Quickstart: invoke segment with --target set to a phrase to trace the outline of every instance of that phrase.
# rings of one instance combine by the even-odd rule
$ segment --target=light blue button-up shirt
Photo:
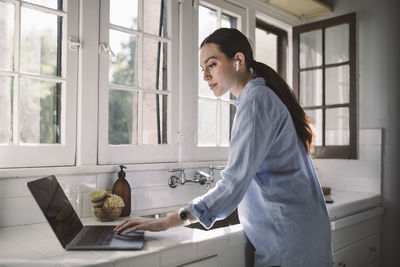
[[[226,167],[221,173],[222,178],[212,190],[189,203],[191,213],[208,229],[216,220],[226,218],[237,206],[240,221],[246,235],[254,247],[254,266],[313,267],[324,267],[333,265],[331,245],[331,235],[329,219],[321,189],[311,159],[297,135],[289,112],[277,95],[266,85],[263,78],[256,78],[246,85],[235,102],[237,109],[232,129],[229,160]]]

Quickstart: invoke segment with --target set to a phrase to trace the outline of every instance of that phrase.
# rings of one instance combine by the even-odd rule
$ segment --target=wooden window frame
[[[357,133],[356,110],[356,12],[344,15],[325,20],[302,25],[293,28],[293,87],[296,95],[299,99],[299,81],[300,71],[321,69],[324,70],[328,67],[332,67],[345,65],[349,65],[349,83],[350,88],[349,103],[345,104],[325,105],[325,73],[323,70],[322,81],[322,104],[323,105],[309,109],[322,109],[323,116],[322,134],[323,132],[322,146],[314,146],[313,156],[317,158],[330,158],[353,159],[357,158]],[[349,107],[349,145],[345,146],[325,146],[325,120],[326,118],[325,111],[327,107],[331,108],[336,107]],[[333,64],[325,65],[325,30],[326,28],[347,23],[349,24],[349,61]],[[299,37],[301,33],[312,31],[322,29],[322,66],[299,69]]]
[[[277,36],[278,38],[277,43],[278,41],[277,48],[278,49],[277,53],[278,59],[277,57],[278,72],[281,76],[282,78],[286,80],[286,62],[287,58],[286,51],[288,44],[288,35],[286,31],[267,23],[264,21],[258,18],[256,18],[256,27],[265,31],[273,34]]]

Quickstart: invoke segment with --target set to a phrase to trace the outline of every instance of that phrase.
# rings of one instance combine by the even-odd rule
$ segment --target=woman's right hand
[[[128,229],[125,233],[131,233],[139,230],[152,231],[154,232],[167,230],[169,228],[168,225],[168,217],[159,219],[149,218],[140,218],[128,219],[124,220],[121,224],[117,225],[114,230],[116,233],[120,233],[125,230]]]

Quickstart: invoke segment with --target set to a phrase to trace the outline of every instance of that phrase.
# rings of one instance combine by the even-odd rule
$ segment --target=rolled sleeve
[[[215,217],[212,216],[208,211],[208,209],[206,205],[203,200],[199,197],[189,203],[190,211],[192,215],[196,217],[203,226],[207,229],[208,229],[212,226],[215,221]]]

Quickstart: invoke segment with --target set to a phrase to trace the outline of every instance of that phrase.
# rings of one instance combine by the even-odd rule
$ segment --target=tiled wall
[[[382,129],[361,129],[359,132],[358,160],[319,159],[314,159],[314,163],[318,173],[320,182],[323,185],[332,187],[333,189],[351,191],[377,193],[381,193],[381,169],[382,147]]]
[[[330,186],[334,189],[380,193],[381,173],[381,129],[368,129],[359,131],[359,160],[314,159],[314,164],[318,168],[319,178],[322,185]],[[206,192],[206,187],[191,183],[172,189],[166,184],[170,175],[168,168],[159,170],[136,170],[127,172],[127,178],[132,188],[132,209],[134,215],[141,215],[175,209],[186,204],[195,197],[201,195]],[[22,177],[16,178],[0,178],[0,227],[27,224],[45,221],[42,214],[27,188],[25,183],[36,177]],[[95,173],[89,171],[85,173],[57,175],[58,180],[72,203],[79,216],[84,217],[91,216],[90,209],[90,202],[87,194],[94,189],[104,189],[110,192],[118,174],[114,171]],[[198,167],[210,165],[205,163],[197,163],[192,166],[185,166],[187,177],[193,177],[193,169],[200,169],[206,172],[208,168]],[[216,173],[216,179],[220,178],[218,170]],[[213,165],[223,165],[219,162]]]

